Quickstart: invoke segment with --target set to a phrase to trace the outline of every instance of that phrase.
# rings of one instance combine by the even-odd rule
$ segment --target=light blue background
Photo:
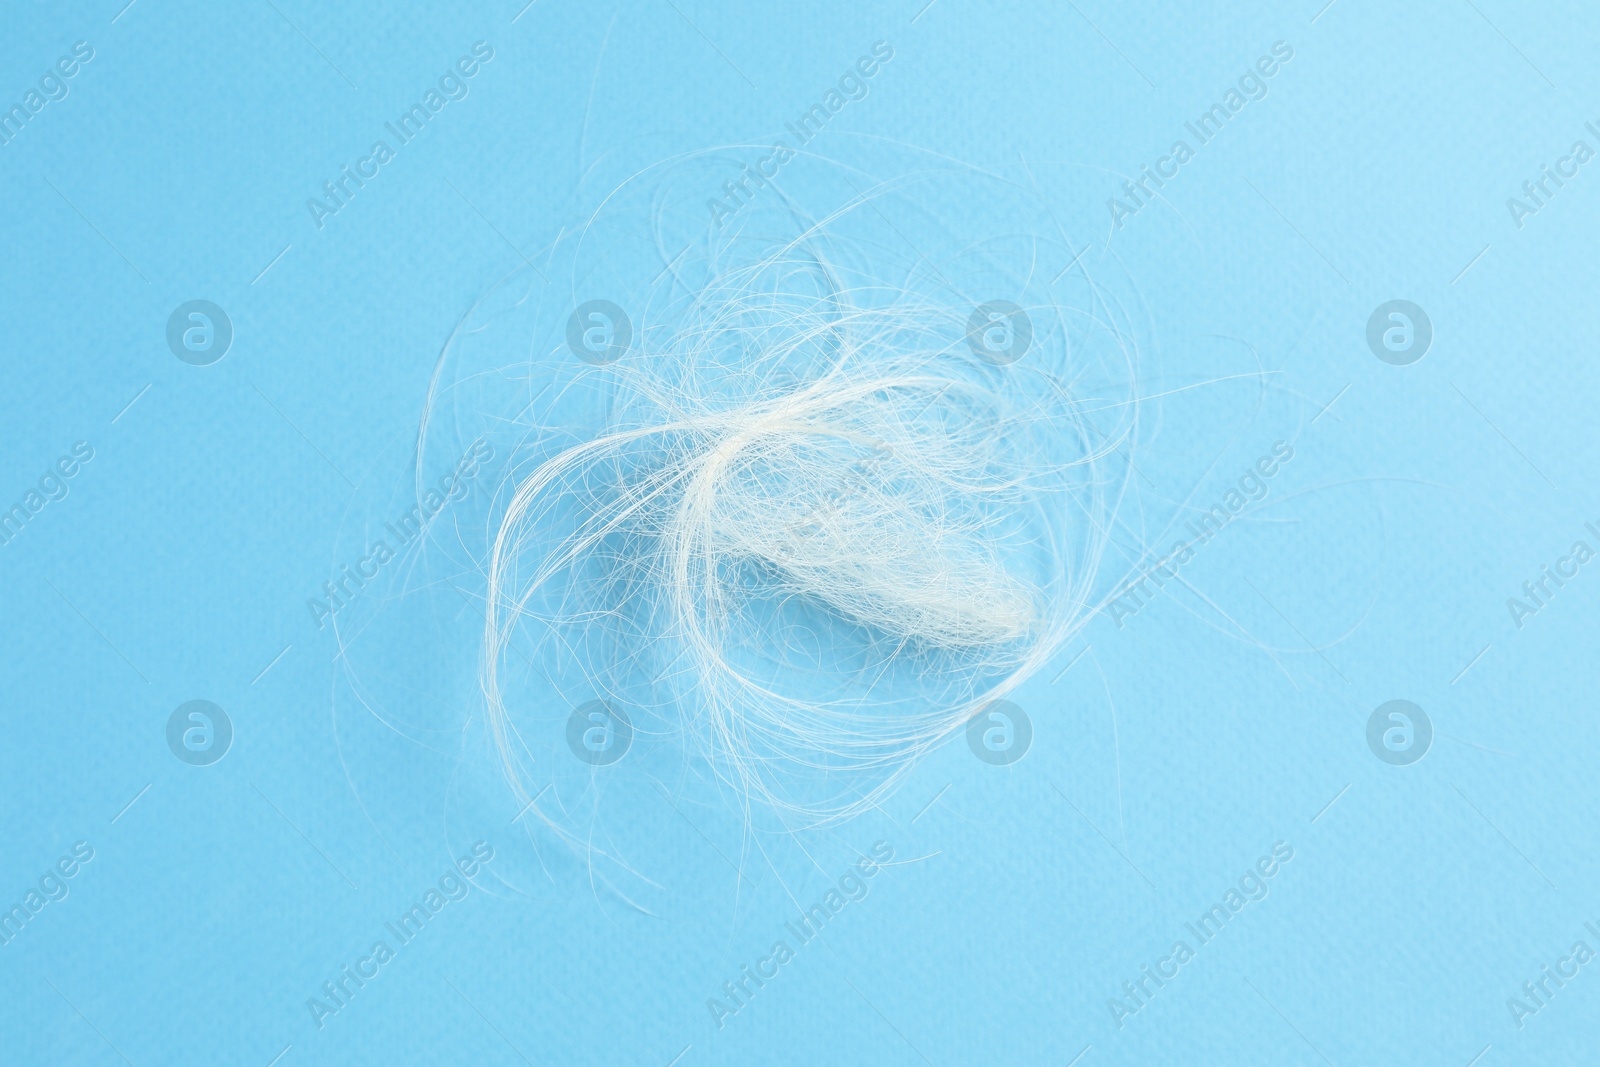
[[[1197,5],[1111,3],[735,4],[690,0],[415,5],[406,10],[260,0],[237,5],[111,0],[65,13],[29,3],[0,12],[0,103],[10,106],[79,39],[96,55],[0,154],[1,505],[9,507],[77,440],[96,456],[0,554],[5,729],[0,751],[0,903],[10,906],[78,839],[96,855],[0,954],[0,1061],[19,1064],[304,1063],[1442,1064],[1578,1063],[1594,1058],[1600,964],[1590,964],[1519,1030],[1506,1002],[1598,924],[1593,637],[1600,564],[1591,564],[1519,630],[1505,602],[1597,521],[1593,358],[1600,163],[1592,163],[1518,229],[1505,202],[1600,120],[1597,25],[1589,6],[1484,0]],[[1120,627],[1102,616],[1018,697],[1035,722],[1034,750],[1009,769],[981,765],[958,740],[934,755],[880,813],[752,852],[735,813],[689,783],[635,791],[634,843],[648,841],[649,906],[624,905],[571,858],[543,869],[508,793],[448,735],[470,708],[416,709],[436,744],[402,743],[350,710],[332,636],[309,623],[304,601],[345,560],[352,514],[388,514],[439,349],[473,301],[594,206],[598,190],[671,153],[770,139],[879,39],[896,55],[822,136],[840,160],[879,137],[993,168],[1036,166],[1088,268],[1118,264],[1137,282],[1164,391],[1227,373],[1271,372],[1168,413],[1139,443],[1140,499],[1156,514],[1213,502],[1279,438],[1296,448],[1265,501],[1183,569],[1195,592],[1165,594]],[[305,1004],[481,836],[497,849],[487,873],[320,1030]],[[898,861],[720,1031],[704,1003],[878,840]],[[496,56],[398,158],[319,231],[304,202],[480,39]],[[1147,208],[1113,232],[1105,202],[1280,39],[1295,56]],[[1295,850],[1270,887],[1120,1029],[1106,1005],[1278,840]],[[199,697],[226,708],[237,733],[226,759],[201,769],[174,760],[163,733],[171,709]],[[199,297],[226,308],[237,334],[227,358],[203,369],[176,360],[163,339],[172,308]],[[1437,733],[1421,763],[1392,768],[1366,747],[1367,715],[1394,697],[1425,707]],[[1395,297],[1426,308],[1436,337],[1421,363],[1390,367],[1366,349],[1367,315]],[[1139,514],[1107,564],[1125,569],[1160,521]]]

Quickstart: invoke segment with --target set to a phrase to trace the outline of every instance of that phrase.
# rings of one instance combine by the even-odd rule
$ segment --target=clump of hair
[[[842,222],[871,207],[864,201],[779,238],[750,229],[713,234],[634,297],[635,338],[622,359],[591,366],[560,352],[547,406],[591,411],[586,432],[530,406],[525,461],[507,487],[488,553],[482,684],[491,730],[508,773],[518,781],[518,759],[503,676],[513,637],[533,626],[581,671],[584,689],[670,727],[739,794],[815,819],[850,814],[871,803],[985,704],[1015,690],[1083,623],[1118,484],[1109,464],[1127,427],[1097,428],[1071,386],[1068,311],[1040,300],[1018,309],[1030,325],[1024,358],[1000,363],[972,330],[977,299],[942,281],[918,283],[873,269],[874,248],[849,243]]]

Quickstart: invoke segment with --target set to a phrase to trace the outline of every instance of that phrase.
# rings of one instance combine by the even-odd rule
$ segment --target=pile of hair
[[[739,794],[815,819],[850,814],[875,801],[928,750],[947,739],[984,705],[1016,689],[1082,624],[1109,519],[1105,463],[1121,440],[1094,428],[1068,386],[1068,326],[1057,306],[1031,304],[1036,340],[1022,360],[998,364],[968,334],[976,300],[943,284],[887,284],[859,262],[842,267],[822,225],[785,240],[732,236],[701,256],[692,286],[682,265],[636,301],[637,334],[625,356],[605,365],[584,365],[565,352],[546,407],[591,405],[587,430],[532,416],[525,460],[504,492],[488,557],[482,681],[490,727],[507,771],[516,782],[519,740],[503,680],[516,634],[533,627],[581,677],[585,692],[626,708],[634,721],[680,737]]]

